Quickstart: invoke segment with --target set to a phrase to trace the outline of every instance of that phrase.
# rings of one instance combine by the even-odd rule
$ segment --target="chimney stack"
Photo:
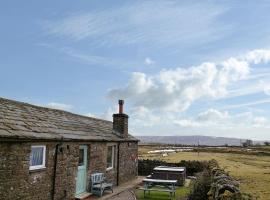
[[[128,138],[128,115],[124,114],[123,111],[124,100],[120,100],[118,101],[119,107],[119,113],[115,114],[113,114],[113,130],[119,134],[122,138]]]

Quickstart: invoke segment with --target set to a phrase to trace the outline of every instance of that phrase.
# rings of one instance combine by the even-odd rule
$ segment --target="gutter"
[[[54,163],[53,170],[52,183],[51,198],[53,200],[54,200],[55,190],[56,175],[57,163],[58,152],[59,144],[57,144],[55,150]]]
[[[54,161],[53,171],[52,180],[52,186],[51,195],[51,199],[54,200],[55,192],[56,176],[57,165],[58,157],[59,146],[62,145],[63,141],[63,137],[62,136],[60,143],[56,144],[55,150]],[[62,199],[66,197],[66,190],[64,190],[64,197],[60,198]],[[60,152],[62,152],[62,149],[60,149]]]
[[[119,167],[120,161],[119,157],[120,153],[120,142],[118,142],[117,151],[117,187],[119,184]]]

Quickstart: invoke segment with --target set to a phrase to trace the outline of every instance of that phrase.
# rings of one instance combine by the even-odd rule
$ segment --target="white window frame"
[[[112,163],[110,167],[107,167],[106,171],[107,169],[107,171],[113,169],[114,167],[114,159],[115,155],[114,157],[115,151],[115,145],[108,145],[107,148],[107,154],[106,158],[107,160],[108,152],[108,147],[112,147],[112,162],[110,163]],[[107,162],[106,165],[108,164]]]
[[[32,148],[37,148],[42,147],[43,149],[43,158],[42,165],[40,165],[30,166],[30,161],[29,164],[29,170],[33,170],[42,169],[46,168],[45,163],[46,165],[45,161],[46,163],[46,146],[44,145],[32,145],[31,148],[31,154],[32,152]]]

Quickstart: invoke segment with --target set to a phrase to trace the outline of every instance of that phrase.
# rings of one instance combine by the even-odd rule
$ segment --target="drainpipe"
[[[54,163],[53,169],[52,184],[51,199],[52,200],[54,200],[55,190],[56,175],[57,163],[57,159],[59,144],[57,144],[55,148]]]
[[[119,159],[120,152],[119,154],[120,150],[120,142],[118,142],[117,153],[117,187],[119,184],[119,171],[120,157]]]

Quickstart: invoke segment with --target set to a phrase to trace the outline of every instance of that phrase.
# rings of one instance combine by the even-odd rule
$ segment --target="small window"
[[[112,169],[114,164],[114,146],[108,146],[107,149],[107,170]]]
[[[46,146],[31,146],[30,163],[30,168],[28,169],[32,170],[45,168],[45,162],[46,150]]]
[[[84,149],[79,149],[79,161],[78,166],[80,166],[84,165]]]

